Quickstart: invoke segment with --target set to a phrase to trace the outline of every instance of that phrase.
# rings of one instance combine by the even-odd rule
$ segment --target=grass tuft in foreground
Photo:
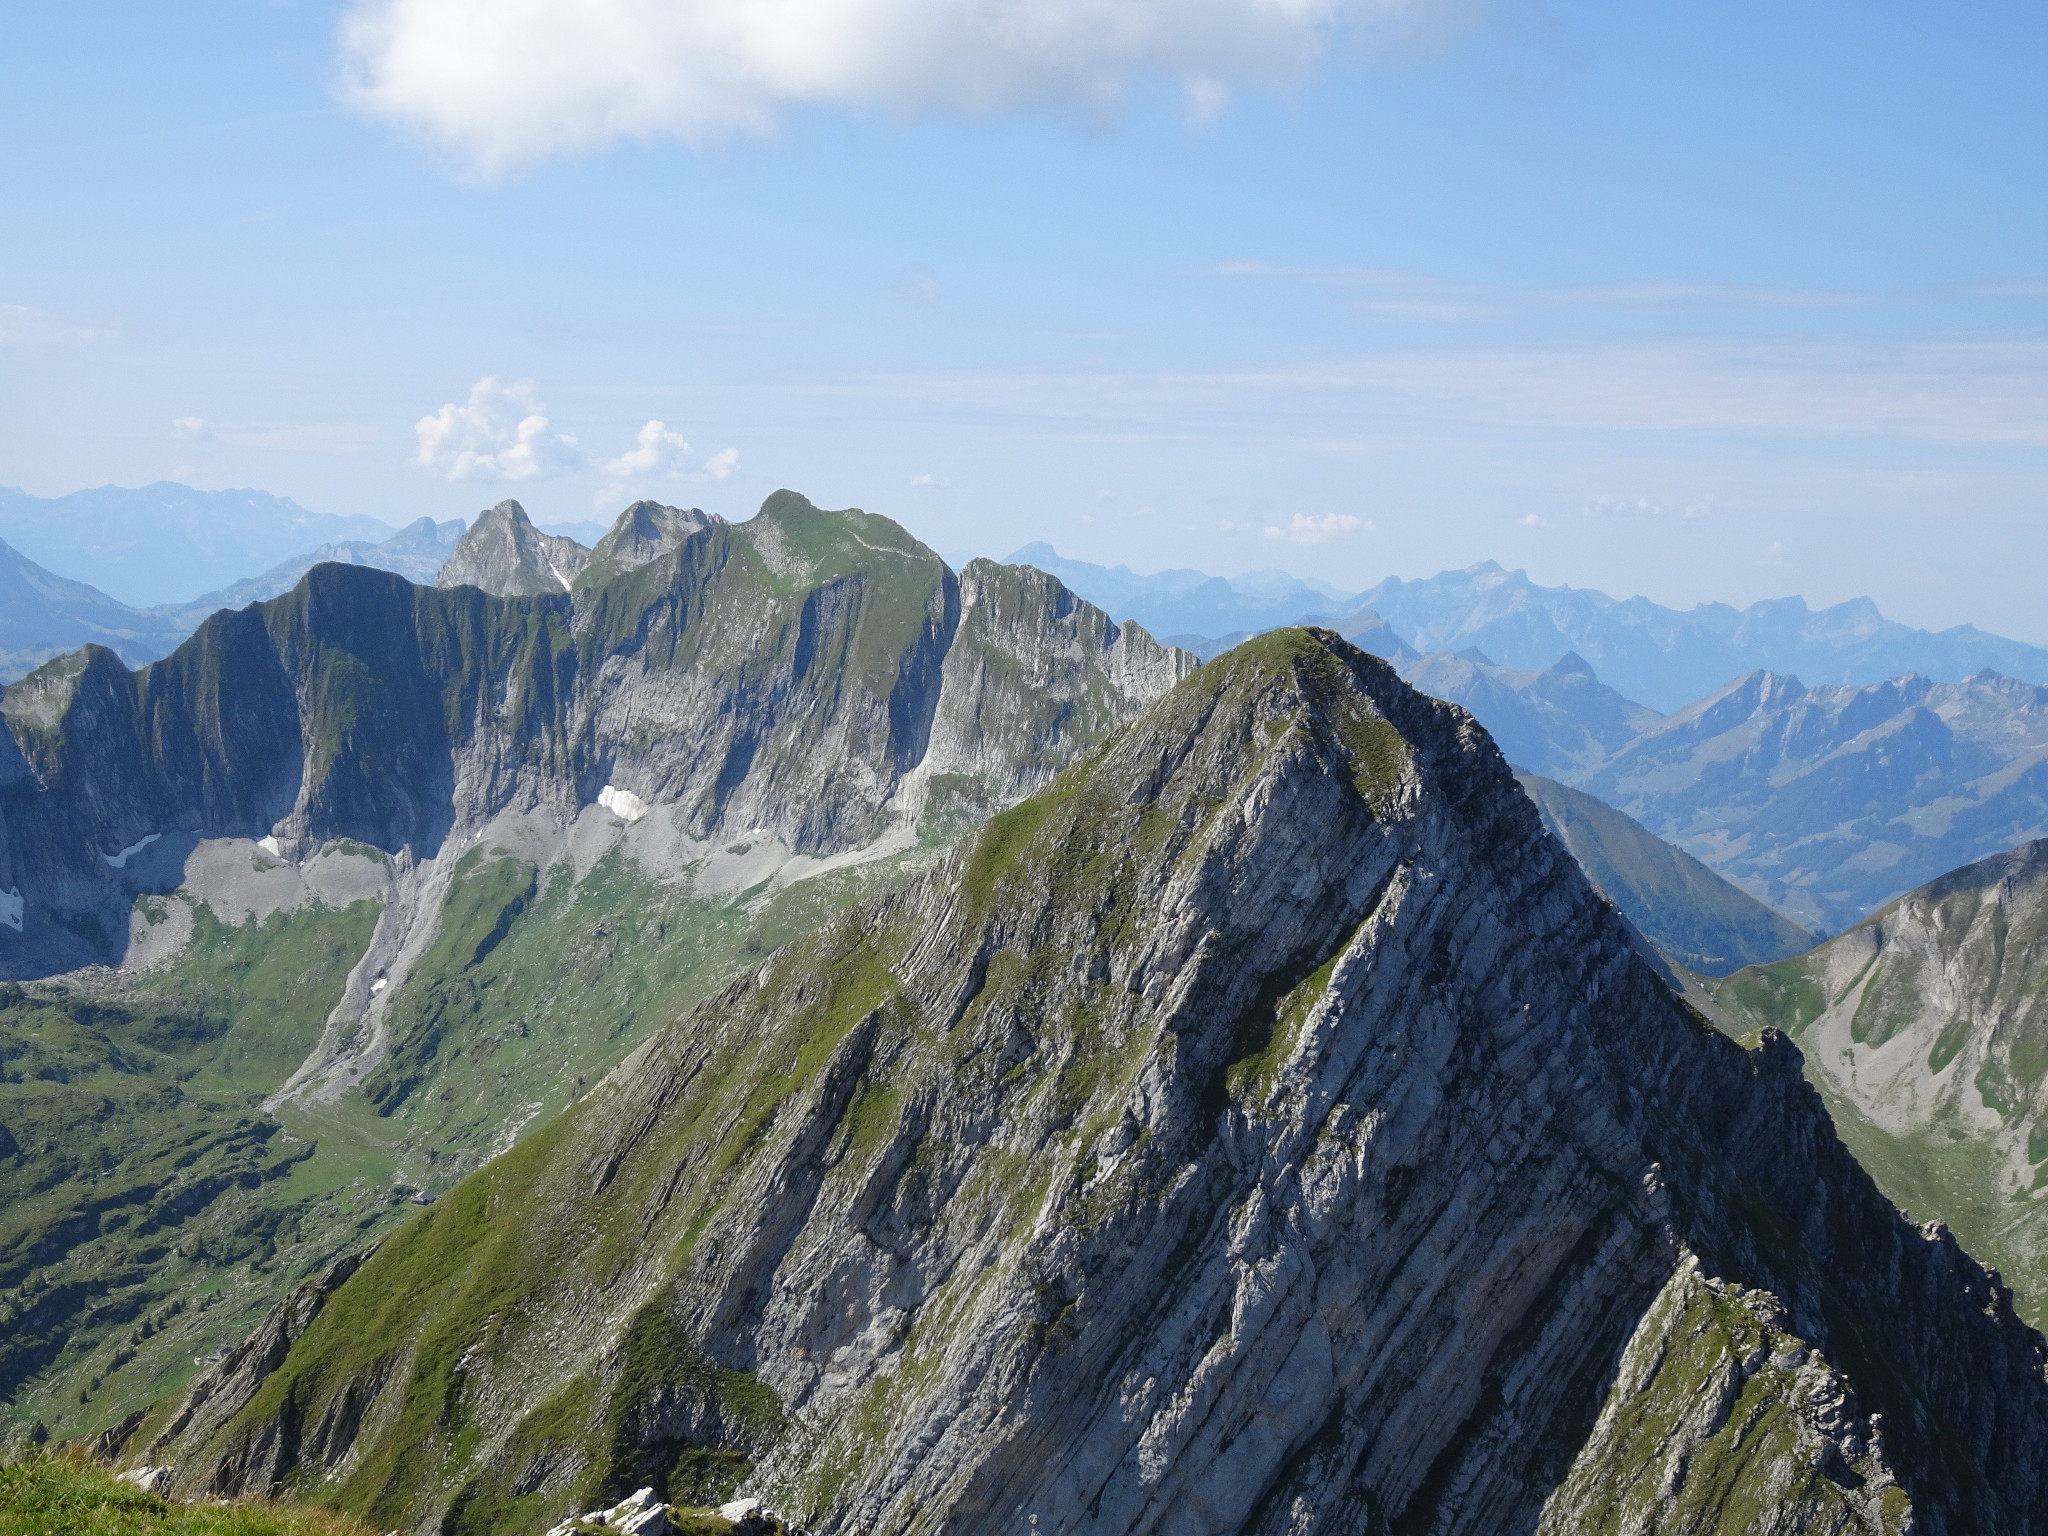
[[[105,1469],[81,1459],[41,1456],[0,1467],[0,1536],[377,1536],[371,1527],[337,1512],[251,1498],[228,1504],[189,1505],[169,1502],[120,1481]]]

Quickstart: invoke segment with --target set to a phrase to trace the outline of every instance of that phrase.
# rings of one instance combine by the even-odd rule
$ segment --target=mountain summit
[[[1326,631],[1274,632],[1195,673],[1036,795],[993,819],[922,879],[798,939],[669,1028],[569,1112],[417,1216],[364,1263],[285,1304],[262,1339],[202,1382],[154,1448],[194,1491],[310,1487],[386,1526],[505,1536],[642,1486],[699,1503],[741,1489],[815,1532],[1824,1532],[2017,1533],[2048,1529],[2044,1344],[1950,1237],[1908,1226],[1841,1147],[1781,1034],[1744,1051],[1675,999],[1537,816],[1484,731]]]
[[[442,566],[433,584],[444,589],[465,586],[477,587],[497,597],[516,597],[568,591],[589,559],[590,551],[569,538],[545,534],[534,528],[520,503],[509,499],[478,515]]]

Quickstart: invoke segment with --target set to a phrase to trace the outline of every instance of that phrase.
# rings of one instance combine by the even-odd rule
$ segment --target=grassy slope
[[[463,870],[449,897],[443,934],[409,980],[395,1020],[393,1057],[365,1082],[365,1098],[383,1119],[405,1177],[422,1188],[442,1189],[571,1103],[664,1023],[797,934],[807,932],[863,894],[905,883],[925,863],[926,849],[786,885],[706,898],[646,875],[622,852],[607,854],[578,882],[565,864],[543,878],[527,863],[484,849]]]
[[[359,1147],[262,1115],[260,1100],[310,1048],[368,938],[377,910],[368,902],[340,911],[313,909],[229,928],[203,908],[194,914],[194,938],[175,965],[139,978],[112,978],[91,986],[0,987],[0,1115],[14,1154],[0,1158],[0,1391],[16,1419],[40,1418],[64,1435],[90,1432],[182,1384],[198,1369],[194,1360],[241,1339],[280,1291],[394,1216],[383,1180],[388,1159],[371,1180]]]
[[[170,1503],[119,1481],[103,1470],[81,1461],[39,1458],[0,1467],[0,1536],[377,1536],[372,1527],[333,1511],[252,1499],[228,1505],[190,1506]]]
[[[284,1290],[403,1220],[413,1191],[437,1193],[577,1098],[661,1024],[794,936],[811,930],[858,896],[907,881],[932,853],[928,848],[789,885],[706,899],[646,876],[621,854],[605,857],[578,883],[565,865],[539,880],[531,866],[481,849],[468,860],[450,896],[444,929],[406,988],[393,1058],[356,1093],[328,1106],[285,1105],[271,1118],[258,1107],[312,1048],[376,917],[370,903],[343,912],[303,911],[229,929],[200,908],[192,942],[164,969],[94,988],[36,987],[0,1005],[0,1122],[24,1151],[0,1163],[0,1414],[42,1421],[61,1438],[93,1433],[184,1386],[202,1358],[243,1338]]]
[[[1725,975],[1745,965],[1775,961],[1811,949],[1816,937],[1656,836],[1627,815],[1586,794],[1536,775],[1518,775],[1518,780],[1537,805],[1547,827],[1567,846],[1596,887],[1671,959],[1703,974]]]

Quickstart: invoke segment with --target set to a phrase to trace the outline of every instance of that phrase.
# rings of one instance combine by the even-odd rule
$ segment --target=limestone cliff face
[[[318,566],[286,597],[211,618],[172,657],[134,674],[96,647],[52,663],[6,691],[7,752],[0,765],[0,890],[21,892],[24,927],[0,936],[0,974],[29,974],[104,957],[82,936],[81,913],[125,933],[124,849],[174,831],[260,839],[289,859],[343,837],[429,863],[503,814],[535,813],[565,823],[599,801],[665,810],[688,838],[774,834],[797,854],[831,856],[914,831],[935,793],[979,811],[1012,801],[1185,675],[1195,661],[1107,618],[1046,579],[991,567],[966,582],[888,519],[822,511],[785,492],[744,525],[640,503],[620,518],[580,577],[494,579],[485,555],[548,553],[514,503],[481,517],[434,590],[367,567]]]
[[[1283,630],[1200,670],[1037,795],[993,819],[923,880],[788,947],[666,1031],[587,1099],[404,1227],[342,1285],[235,1417],[162,1446],[191,1490],[300,1485],[393,1526],[461,1533],[525,1531],[648,1482],[681,1499],[745,1490],[815,1532],[2021,1532],[2048,1531],[2048,1402],[2042,1342],[1952,1238],[1908,1226],[1842,1148],[1783,1035],[1745,1052],[1673,997],[1538,818],[1483,731],[1329,633]]]
[[[470,585],[497,597],[518,597],[569,591],[592,554],[570,538],[539,532],[516,500],[507,500],[480,514],[439,569],[434,585],[446,589]]]

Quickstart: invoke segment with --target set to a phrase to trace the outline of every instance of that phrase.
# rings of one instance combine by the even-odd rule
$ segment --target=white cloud
[[[950,480],[928,473],[920,473],[912,476],[909,483],[912,488],[942,488],[950,486]]]
[[[1552,528],[1553,524],[1546,518],[1537,513],[1531,512],[1519,519],[1520,524],[1525,527],[1538,530],[1546,530]]]
[[[1150,77],[1178,81],[1195,116],[1215,111],[1233,88],[1281,86],[1297,78],[1341,36],[1391,43],[1440,30],[1470,9],[1469,0],[355,0],[339,25],[346,98],[359,109],[421,132],[492,176],[558,154],[591,151],[620,140],[674,137],[691,143],[772,131],[782,110],[800,105],[979,115],[1048,108],[1100,115],[1114,109],[1129,81]]]
[[[679,434],[668,431],[662,421],[650,420],[638,431],[636,448],[604,464],[603,469],[606,474],[622,479],[658,475],[674,472],[692,451],[690,444]]]
[[[1634,501],[1610,499],[1601,499],[1588,503],[1584,510],[1588,516],[1659,519],[1674,515],[1683,520],[1699,520],[1711,514],[1712,496],[1703,496],[1683,506],[1674,514],[1662,505],[1641,497]]]
[[[739,461],[739,454],[737,448],[729,447],[713,455],[705,461],[704,468],[713,478],[722,480],[730,476]]]
[[[197,440],[207,435],[208,425],[204,419],[196,416],[183,416],[175,419],[172,424],[173,437],[183,440]]]
[[[2048,447],[2048,337],[1986,334],[1978,337],[1679,339],[1540,349],[1470,348],[1405,349],[1241,371],[859,374],[807,383],[805,392],[1011,409],[1108,430],[1153,432],[1221,419],[1347,423],[1425,420],[1576,431],[1753,433],[1776,438],[1888,437],[1960,447]]]
[[[1349,514],[1329,513],[1317,518],[1297,512],[1285,528],[1269,525],[1264,530],[1264,537],[1270,541],[1283,541],[1304,545],[1319,544],[1334,536],[1360,526],[1360,519]]]
[[[416,462],[453,480],[474,479],[528,480],[565,472],[582,462],[573,437],[553,431],[531,381],[523,380],[504,386],[494,377],[484,377],[472,387],[467,405],[447,404],[415,424],[419,444]]]

